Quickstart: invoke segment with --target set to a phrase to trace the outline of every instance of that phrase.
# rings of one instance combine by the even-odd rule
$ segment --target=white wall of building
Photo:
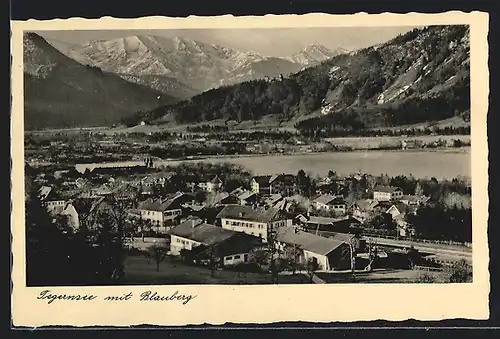
[[[47,210],[50,212],[54,211],[57,208],[61,208],[65,205],[65,201],[63,200],[60,200],[56,201],[48,201],[45,203],[46,205]]]
[[[201,243],[196,241],[177,236],[173,235],[171,235],[170,250],[171,254],[174,255],[180,255],[180,251],[183,249],[190,250],[195,247],[201,245]]]
[[[224,266],[228,266],[235,265],[243,263],[247,263],[251,261],[251,256],[247,253],[241,253],[233,255],[227,256],[226,255],[223,259]]]
[[[303,250],[304,255],[304,259],[306,263],[311,259],[316,258],[317,261],[319,266],[317,270],[330,270],[329,261],[327,257],[326,256],[315,253],[305,250]]]
[[[252,192],[257,193],[259,193],[259,184],[254,180],[252,180],[251,184],[251,188]]]
[[[267,239],[268,224],[266,223],[257,222],[244,220],[231,219],[221,218],[221,224],[222,228],[239,232],[243,232],[247,234],[252,235],[259,237],[260,236],[263,240]]]
[[[402,198],[403,196],[402,192],[400,191],[396,191],[391,193],[387,192],[383,192],[375,191],[373,193],[373,198],[374,200],[383,201],[398,200]]]
[[[315,202],[315,207],[318,209],[320,209],[328,211],[332,211],[341,213],[345,213],[346,211],[346,205],[344,204],[330,204],[332,205],[324,204],[319,202]]]

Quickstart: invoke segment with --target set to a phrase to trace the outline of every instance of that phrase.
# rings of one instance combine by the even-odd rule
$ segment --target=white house
[[[284,251],[287,246],[292,246],[302,252],[301,261],[306,264],[310,259],[318,265],[318,270],[322,270],[329,271],[346,269],[350,267],[351,258],[350,247],[349,243],[355,238],[354,235],[342,234],[338,233],[338,237],[329,238],[302,231],[295,227],[283,227],[278,230],[276,238],[277,242],[277,250]]]
[[[220,266],[230,266],[240,264],[249,263],[252,261],[251,250],[260,243],[259,239],[240,232],[237,232],[205,223],[197,219],[190,219],[168,231],[171,237],[170,248],[171,255],[180,255],[182,250],[190,251],[196,255],[207,258],[213,255]]]
[[[64,209],[65,205],[65,200],[61,198],[53,188],[49,186],[42,186],[38,191],[38,196],[43,205],[46,207],[49,213],[60,213]]]
[[[281,174],[270,175],[258,176],[253,177],[251,183],[251,190],[255,193],[263,195],[280,194],[286,196],[290,196],[294,194],[296,190],[296,183],[294,175],[290,174],[281,173]]]
[[[80,226],[79,217],[79,215],[73,204],[69,203],[67,203],[63,211],[62,210],[61,215],[67,216],[68,220],[68,225],[75,230],[78,230]]]
[[[320,196],[313,201],[313,205],[318,209],[328,211],[332,211],[336,212],[340,214],[346,214],[346,203],[342,196],[337,196],[325,194]]]
[[[141,219],[150,221],[153,225],[162,226],[167,226],[175,224],[175,219],[182,214],[182,210],[180,204],[177,200],[173,199],[168,199],[164,200],[160,199],[155,200],[151,199],[147,199],[139,204],[136,210],[139,215]]]
[[[403,195],[401,199],[399,200],[403,203],[409,206],[419,206],[426,203],[430,198],[425,196],[413,195]]]
[[[204,180],[198,183],[198,187],[207,192],[214,192],[218,191],[222,189],[223,183],[221,179],[217,176],[213,178],[208,180]]]
[[[280,210],[272,208],[252,208],[251,206],[233,205],[227,205],[221,210],[217,216],[221,223],[222,228],[245,233],[250,235],[259,237],[265,242],[267,242],[269,236],[278,228],[292,225],[292,219],[289,218]]]
[[[365,222],[370,216],[374,211],[374,210],[378,205],[378,201],[373,199],[361,199],[354,202],[351,207],[352,216],[361,221],[361,222]]]
[[[403,197],[403,193],[401,189],[397,187],[389,186],[376,186],[373,190],[373,199],[379,201],[386,201],[399,200]]]

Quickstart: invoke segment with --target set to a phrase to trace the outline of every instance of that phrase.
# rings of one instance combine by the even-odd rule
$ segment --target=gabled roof
[[[392,193],[396,191],[400,191],[402,190],[398,187],[381,185],[377,185],[379,186],[374,187],[373,191],[375,192],[379,192]]]
[[[320,196],[313,201],[320,203],[321,203],[326,205],[332,203],[345,203],[343,197],[341,196],[337,196],[326,194]]]
[[[138,204],[138,209],[143,210],[162,212],[166,211],[173,205],[174,201],[173,199],[162,200],[160,199],[155,200],[151,199],[148,199]]]
[[[328,225],[332,225],[337,222],[346,220],[348,217],[333,218],[317,216],[311,216],[307,217],[302,214],[296,217],[302,222],[311,224]]]
[[[38,191],[38,196],[41,201],[51,201],[62,200],[61,196],[51,187],[49,186],[42,186]]]
[[[128,184],[123,184],[113,192],[119,196],[127,195],[127,196],[131,195],[135,195],[138,194],[139,190],[138,188],[132,185]]]
[[[355,201],[355,203],[353,205],[358,207],[361,211],[371,211],[380,203],[376,200],[372,199],[362,199]]]
[[[241,186],[237,188],[230,192],[231,195],[235,195],[238,196],[247,191],[242,187]]]
[[[293,227],[280,227],[277,232],[276,239],[280,242],[300,246],[298,248],[321,255],[327,255],[346,242],[347,236],[345,239],[340,237],[338,238],[328,238],[316,235],[303,231],[298,231]]]
[[[288,211],[290,208],[292,204],[290,201],[285,200],[281,200],[279,201],[272,206],[275,208],[281,210]]]
[[[199,220],[194,219],[190,219],[186,221],[175,227],[168,232],[169,234],[181,237],[199,242],[206,245],[213,245],[219,243],[228,239],[238,234],[238,232],[221,228],[216,226],[204,223]]]
[[[221,202],[225,199],[231,196],[230,195],[230,194],[226,192],[221,192],[217,194],[216,194],[213,200],[213,204],[216,204]]]
[[[265,203],[271,205],[273,205],[282,199],[284,197],[280,194],[273,194],[266,198]]]
[[[232,205],[227,205],[218,213],[217,218],[227,218],[240,220],[244,220],[255,221],[265,223],[270,222],[279,212],[279,210],[272,208],[255,208],[255,209],[250,206]]]
[[[308,221],[307,221],[308,223],[324,225],[330,225],[334,223],[337,219],[325,217],[317,216],[310,216]]]
[[[270,184],[272,176],[270,175],[264,175],[262,176],[256,176],[251,179],[254,180],[260,185],[258,186],[265,186]]]
[[[251,191],[246,191],[244,192],[239,195],[238,194],[238,199],[243,200],[245,200],[257,194]]]
[[[222,181],[219,177],[218,175],[213,176],[211,175],[206,175],[201,177],[199,177],[194,180],[194,182],[212,183],[216,184],[218,183],[222,183]]]
[[[215,184],[222,183],[222,181],[217,174],[210,182]]]
[[[425,203],[431,198],[423,195],[417,195],[419,196],[413,195],[403,195],[402,200],[405,200],[409,202],[420,203]]]
[[[114,200],[110,197],[108,196],[104,196],[94,200],[88,211],[85,211],[82,216],[81,220],[85,220],[87,219],[96,212],[98,211],[99,207],[105,204],[105,203],[109,203],[112,204]],[[77,211],[80,215],[81,213],[77,208]]]
[[[392,205],[386,212],[386,213],[392,208],[396,208],[401,214],[410,213],[414,211],[415,209],[411,206],[409,206],[401,202],[399,202],[397,203]]]
[[[286,184],[294,184],[295,182],[295,176],[292,174],[287,174],[284,173],[280,174],[276,174],[272,176],[271,177],[269,181],[271,183],[278,181],[284,182]]]

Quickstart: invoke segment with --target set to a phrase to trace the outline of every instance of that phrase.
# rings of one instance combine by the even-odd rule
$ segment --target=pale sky
[[[285,56],[290,55],[313,43],[321,44],[329,48],[343,47],[349,50],[354,50],[371,46],[387,41],[414,28],[412,25],[403,27],[329,27],[307,28],[264,28],[242,29],[198,29],[144,30],[107,30],[93,31],[89,30],[73,31],[40,31],[36,33],[48,39],[53,39],[69,43],[82,44],[92,40],[103,40],[136,35],[151,35],[167,37],[182,37],[210,44],[216,44],[244,51],[253,51],[266,56]]]

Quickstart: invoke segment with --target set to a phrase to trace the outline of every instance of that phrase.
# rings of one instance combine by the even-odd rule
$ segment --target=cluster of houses
[[[407,196],[398,187],[382,186],[373,187],[371,198],[347,203],[343,195],[321,192],[328,184],[321,186],[316,197],[310,200],[308,211],[299,213],[293,208],[297,203],[297,188],[295,176],[290,174],[267,175],[253,177],[248,189],[240,187],[228,192],[223,191],[224,181],[217,175],[198,178],[197,182],[190,182],[186,191],[180,191],[161,196],[156,193],[155,187],[167,185],[175,173],[151,173],[139,179],[127,181],[110,179],[94,187],[83,177],[72,179],[71,186],[79,189],[80,194],[65,198],[49,185],[43,184],[38,192],[39,198],[51,214],[66,216],[70,225],[76,229],[104,204],[112,205],[119,201],[124,202],[131,221],[141,220],[141,231],[147,228],[158,236],[169,238],[169,254],[187,256],[194,262],[206,262],[214,259],[220,267],[254,262],[254,250],[268,247],[271,240],[278,253],[285,253],[290,246],[299,251],[299,262],[314,261],[321,270],[346,269],[350,267],[353,253],[361,254],[366,248],[358,237],[348,232],[353,224],[360,225],[369,222],[371,216],[381,213],[389,215],[397,226],[401,236],[407,235],[411,230],[406,221],[406,215],[417,212],[419,206],[426,203],[428,198],[421,196]],[[206,201],[197,201],[195,190],[201,190],[207,193]],[[60,190],[70,189],[68,185],[62,184]],[[327,231],[326,235],[318,232]]]

